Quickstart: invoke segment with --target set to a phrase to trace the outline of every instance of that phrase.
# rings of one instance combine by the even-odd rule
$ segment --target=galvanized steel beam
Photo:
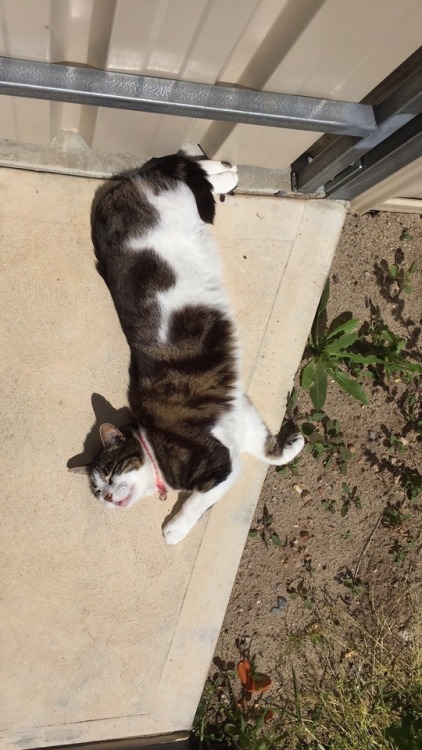
[[[368,136],[360,139],[351,137],[345,137],[339,138],[311,161],[303,166],[303,158],[292,165],[296,190],[307,192],[316,190],[335,177],[354,163],[358,164],[359,159],[407,123],[414,117],[422,112],[422,67],[397,87],[393,93],[378,104],[374,106],[374,113],[377,124],[376,130]]]
[[[293,95],[259,91],[223,85],[213,85],[99,70],[85,67],[30,61],[0,57],[0,94],[67,102],[103,107],[110,107],[181,116],[320,132],[363,137],[377,129],[372,107],[368,105]]]

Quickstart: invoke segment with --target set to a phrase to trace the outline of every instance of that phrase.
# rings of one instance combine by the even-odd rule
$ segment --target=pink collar
[[[167,499],[167,488],[160,475],[159,469],[151,446],[147,440],[145,432],[140,428],[136,431],[134,431],[134,435],[141,445],[145,453],[151,462],[154,472],[155,486],[159,496],[159,499],[163,501]]]

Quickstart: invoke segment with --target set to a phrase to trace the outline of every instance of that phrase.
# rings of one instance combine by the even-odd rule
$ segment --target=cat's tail
[[[242,436],[243,450],[250,453],[261,460],[269,464],[280,466],[291,462],[301,451],[304,446],[305,442],[303,435],[299,432],[295,432],[291,434],[286,438],[272,435],[255,407],[245,395],[243,400],[242,411]]]

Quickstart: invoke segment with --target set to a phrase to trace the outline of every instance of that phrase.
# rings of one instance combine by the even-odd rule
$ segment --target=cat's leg
[[[195,491],[192,494],[184,503],[181,510],[166,524],[163,530],[164,540],[171,545],[175,545],[185,538],[200,519],[204,513],[221,499],[234,483],[239,473],[240,467],[240,461],[232,463],[232,470],[229,476],[225,480],[208,491],[203,493]]]
[[[201,160],[198,163],[205,172],[208,180],[212,187],[213,192],[219,194],[227,193],[234,189],[238,183],[237,166],[224,162],[212,160]]]
[[[249,400],[245,395],[241,406],[242,446],[244,451],[248,452],[267,463],[280,466],[288,463],[294,459],[301,451],[305,443],[304,437],[300,432],[291,434],[287,439],[283,441],[271,434],[256,408]]]

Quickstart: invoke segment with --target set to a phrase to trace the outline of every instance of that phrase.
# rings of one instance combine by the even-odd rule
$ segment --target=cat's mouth
[[[120,501],[113,503],[116,505],[123,508],[128,507],[129,504],[131,500],[132,499],[130,493],[127,497]]]

